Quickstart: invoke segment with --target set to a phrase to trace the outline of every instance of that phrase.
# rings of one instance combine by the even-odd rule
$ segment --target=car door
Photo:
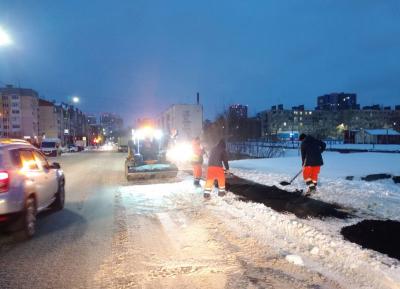
[[[21,167],[20,171],[26,178],[26,182],[29,182],[29,186],[33,188],[35,195],[36,193],[37,206],[39,210],[46,206],[48,197],[45,184],[45,175],[40,171],[36,160],[34,157],[32,149],[19,149],[18,152],[20,160],[20,167]]]
[[[43,191],[45,192],[46,200],[47,205],[50,205],[58,189],[58,185],[57,170],[50,167],[50,166],[47,160],[44,155],[40,152],[34,149],[33,154],[36,161],[40,172],[43,176],[44,183],[43,184]]]

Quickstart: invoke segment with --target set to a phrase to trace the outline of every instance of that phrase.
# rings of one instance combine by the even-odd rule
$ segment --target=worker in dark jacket
[[[207,178],[205,187],[204,196],[206,198],[210,198],[210,194],[215,180],[217,180],[219,189],[218,194],[220,196],[225,196],[225,174],[229,169],[228,158],[226,148],[226,142],[222,139],[211,151],[209,155],[207,174]],[[225,167],[225,172],[224,171],[223,167]]]
[[[303,177],[308,187],[307,196],[316,191],[317,183],[318,179],[318,175],[320,171],[320,167],[323,165],[322,152],[326,149],[326,145],[323,141],[316,139],[310,135],[301,134],[299,138],[301,142],[301,152],[303,171]]]

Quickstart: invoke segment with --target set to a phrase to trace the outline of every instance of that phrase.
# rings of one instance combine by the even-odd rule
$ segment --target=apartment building
[[[63,135],[63,125],[62,108],[47,100],[39,99],[39,133],[40,137],[45,138],[57,138],[62,139]]]
[[[368,129],[396,128],[400,122],[400,110],[385,109],[381,107],[372,109],[368,106],[361,110],[357,109],[337,110],[308,110],[300,106],[303,109],[297,109],[300,107],[294,107],[291,109],[284,109],[282,105],[278,110],[275,105],[270,110],[262,111],[258,115],[261,120],[262,128],[262,136],[268,138],[274,139],[281,131],[289,131],[312,134],[323,138],[342,139],[345,131],[354,131]]]
[[[11,85],[7,85],[4,87],[0,88],[0,135],[3,137],[8,137],[32,139],[37,139],[39,134],[38,115],[39,104],[38,95],[35,90],[23,88],[17,88]]]
[[[100,116],[100,124],[103,128],[106,135],[110,136],[123,129],[123,118],[118,115],[111,113],[102,113]]]

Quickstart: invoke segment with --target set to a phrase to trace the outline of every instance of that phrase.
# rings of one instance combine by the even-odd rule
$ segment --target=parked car
[[[79,152],[79,148],[75,145],[74,144],[70,144],[68,147],[68,151],[71,152]]]
[[[119,151],[117,152],[123,152],[127,153],[128,151],[128,146],[126,145],[127,146],[123,145],[119,145],[117,150]]]
[[[41,143],[40,150],[47,156],[53,156],[55,157],[60,155],[61,153],[61,140],[57,138],[52,139],[48,138],[50,139],[44,139]]]
[[[65,153],[69,152],[69,150],[68,146],[64,146],[60,147],[60,149],[62,154]]]
[[[49,208],[56,210],[60,210],[64,208],[65,192],[65,176],[58,163],[50,164],[42,152],[25,141],[10,139],[0,139],[0,227],[14,231],[23,238],[31,238],[35,233],[37,213]]]
[[[86,146],[86,142],[82,140],[76,140],[75,143],[75,145],[78,149],[78,151],[82,151],[84,150]]]

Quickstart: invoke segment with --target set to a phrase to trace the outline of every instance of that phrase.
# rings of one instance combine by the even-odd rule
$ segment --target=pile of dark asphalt
[[[301,191],[289,192],[281,189],[275,186],[267,186],[234,176],[234,177],[228,179],[226,186],[229,191],[239,196],[242,200],[247,201],[262,203],[278,212],[286,212],[295,214],[299,218],[325,218],[332,217],[342,219],[351,217],[351,214],[346,209],[335,204],[332,204],[310,198],[303,195]]]
[[[344,219],[354,217],[356,212],[340,206],[336,204],[332,204],[304,196],[301,191],[289,192],[274,186],[268,186],[260,184],[235,176],[231,178],[227,179],[226,189],[239,196],[240,200],[252,202],[261,203],[269,207],[278,212],[288,213],[292,213],[301,218],[335,218]],[[400,222],[391,220],[364,220],[354,225],[342,228],[341,233],[345,239],[366,248],[374,250],[400,260]]]
[[[345,239],[358,244],[365,248],[371,249],[382,253],[396,259],[400,260],[400,222],[391,220],[364,220],[354,225],[342,228],[341,233]]]

